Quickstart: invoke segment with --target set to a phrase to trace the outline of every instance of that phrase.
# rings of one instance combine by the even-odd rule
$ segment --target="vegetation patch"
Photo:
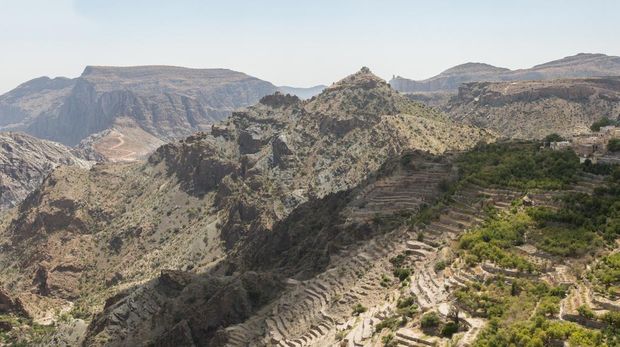
[[[470,231],[462,235],[459,241],[459,247],[465,260],[470,266],[486,260],[494,263],[501,267],[508,268],[515,268],[521,271],[531,272],[535,270],[535,266],[522,257],[515,254],[510,251],[512,247],[524,244],[524,235],[528,228],[532,223],[531,219],[525,212],[516,212],[514,213],[496,215],[486,221],[481,226]]]
[[[596,121],[591,125],[590,129],[595,132],[601,131],[600,130],[600,128],[605,126],[616,125],[614,126],[620,125],[618,121],[609,119],[610,118],[604,117]]]
[[[613,297],[620,297],[620,253],[616,253],[606,256],[599,260],[593,268],[588,274],[588,278],[597,291]]]
[[[359,315],[367,311],[367,308],[361,304],[359,303],[353,307],[352,314],[355,316]]]
[[[406,296],[408,297],[403,297],[398,299],[397,304],[397,311],[400,315],[411,318],[412,317],[418,312],[418,307],[416,303],[415,298],[412,296]]]
[[[533,142],[510,142],[481,145],[459,157],[457,161],[461,176],[468,181],[484,185],[510,187],[521,189],[563,189],[577,181],[577,175],[580,170],[579,160],[576,154],[571,150],[555,151],[540,149],[540,144]]]

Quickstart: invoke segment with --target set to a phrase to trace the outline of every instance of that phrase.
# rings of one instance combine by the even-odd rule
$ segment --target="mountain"
[[[496,131],[505,137],[525,139],[540,139],[551,133],[556,133],[565,136],[587,133],[592,123],[604,117],[615,119],[620,118],[620,77],[603,78],[567,79],[536,81],[494,82],[481,82],[467,83],[461,86],[457,96],[451,99],[445,107],[445,111],[455,120]]]
[[[11,295],[24,304],[26,314],[39,323],[53,312],[70,312],[74,317],[104,309],[92,319],[84,336],[86,345],[128,345],[156,342],[166,345],[194,330],[201,346],[218,339],[218,329],[241,322],[280,294],[286,285],[281,276],[293,272],[306,279],[325,267],[335,252],[380,231],[371,225],[376,210],[385,204],[417,211],[455,172],[447,162],[430,154],[464,150],[496,138],[487,131],[453,122],[437,111],[407,99],[365,68],[330,86],[312,100],[303,101],[294,96],[277,93],[263,97],[260,102],[211,127],[209,132],[197,133],[179,141],[163,145],[144,162],[98,164],[88,171],[72,165],[58,168],[20,206],[14,217],[6,219],[0,232],[0,279]],[[373,196],[373,186],[394,189],[393,202],[378,196],[374,204],[362,204],[355,196]],[[349,219],[367,225],[358,229],[329,222],[344,210]],[[401,190],[396,184],[418,180],[423,184],[419,191]],[[178,307],[178,314],[163,307],[174,298],[191,304]],[[421,194],[415,203],[398,203],[398,195]],[[177,317],[194,315],[195,321],[181,323]],[[309,218],[306,211],[323,208]],[[290,263],[279,257],[288,254]],[[272,270],[282,265],[282,272]],[[179,290],[188,294],[178,297]]]
[[[311,87],[305,88],[285,86],[279,86],[278,89],[281,93],[294,95],[298,97],[303,100],[311,98],[321,93],[327,86],[323,85],[318,85]]]
[[[455,93],[461,84],[471,82],[484,82],[534,80],[546,80],[562,78],[576,78],[620,76],[620,57],[597,54],[581,53],[576,55],[538,65],[528,69],[513,70],[480,63],[468,63],[456,66],[426,80],[416,81],[397,76],[390,80],[390,84],[398,91],[406,93]]]
[[[269,83],[241,73],[224,69],[195,69],[167,66],[114,67],[88,66],[79,78],[71,79],[61,78],[51,79],[44,77],[27,82],[0,97],[0,130],[19,130],[44,139],[53,140],[72,147],[93,134],[98,141],[92,145],[113,160],[144,156],[164,142],[186,136],[197,131],[208,129],[211,124],[226,117],[235,109],[253,104],[263,96],[274,92],[277,88]]]
[[[25,134],[9,132],[0,133],[0,210],[5,210],[18,204],[31,192],[37,188],[48,174],[61,165],[73,165],[85,169],[90,168],[93,162],[86,159],[88,154],[79,150],[70,148],[54,142],[42,140]]]

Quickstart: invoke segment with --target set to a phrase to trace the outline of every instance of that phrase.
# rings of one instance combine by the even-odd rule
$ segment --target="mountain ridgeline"
[[[139,130],[140,136],[134,145],[122,143],[119,139],[108,139],[105,134],[98,137],[98,142],[109,147],[125,145],[127,151],[145,153],[166,141],[186,136],[194,132],[207,129],[211,124],[228,116],[235,109],[253,104],[265,95],[273,93],[276,89],[272,84],[238,72],[222,69],[193,69],[164,66],[116,67],[88,66],[80,77],[73,79],[60,78],[52,79],[44,77],[27,82],[0,97],[0,130],[23,131],[35,136],[73,146],[90,136],[112,129],[121,134],[131,133],[134,138]],[[139,147],[146,146],[148,150]]]
[[[15,132],[6,132],[0,140],[0,207],[15,207],[0,213],[0,345],[137,346],[335,346],[358,347],[395,346],[612,346],[620,343],[620,263],[618,259],[620,168],[610,164],[581,163],[574,150],[555,150],[535,140],[554,132],[566,136],[581,133],[602,116],[613,119],[620,117],[620,77],[583,77],[615,71],[617,58],[582,54],[517,72],[484,64],[464,64],[424,83],[431,93],[416,97],[399,91],[365,67],[330,86],[306,89],[279,87],[244,74],[222,69],[202,70],[160,66],[118,68],[89,66],[78,79],[36,79],[0,97],[0,127],[55,139],[73,147]],[[439,108],[415,100],[442,100]]]
[[[475,82],[463,84],[459,89],[459,93],[443,106],[444,111],[453,119],[457,121],[496,131],[504,137],[520,139],[541,139],[553,132],[566,137],[590,132],[590,125],[602,118],[620,119],[620,77],[608,77],[606,78],[560,79],[546,81],[484,82]]]
[[[397,76],[390,80],[390,84],[397,90],[404,93],[456,93],[461,84],[472,82],[490,82],[536,80],[544,80],[597,77],[620,76],[620,57],[597,54],[589,54],[583,53],[535,66],[528,69],[511,70],[482,63],[467,63],[456,66],[426,80],[416,81]]]
[[[434,153],[465,149],[494,139],[494,135],[486,131],[454,123],[435,110],[408,100],[365,68],[328,88],[310,101],[277,93],[263,97],[258,104],[233,114],[227,121],[215,124],[208,133],[199,133],[161,147],[144,162],[98,164],[89,171],[70,165],[57,169],[24,202],[2,232],[5,252],[0,256],[2,280],[24,304],[28,315],[39,322],[52,309],[62,313],[73,307],[95,313],[109,297],[116,296],[105,304],[106,311],[93,320],[85,336],[89,345],[124,345],[150,340],[165,341],[168,332],[176,323],[160,304],[151,302],[135,307],[131,303],[149,299],[145,297],[170,285],[176,289],[180,283],[212,286],[204,298],[208,302],[189,325],[198,329],[201,343],[217,338],[214,327],[241,322],[282,289],[281,279],[250,261],[266,243],[258,241],[300,206],[311,206],[317,200],[355,188],[374,175],[389,159],[409,151],[419,150]],[[317,256],[305,255],[310,262],[292,261],[299,266],[287,270],[307,276],[324,266],[333,251],[326,240],[316,240],[314,247],[299,247],[300,251],[315,250]],[[278,246],[264,248],[264,267],[273,267],[266,259],[277,256]],[[118,320],[111,311],[140,316],[140,320]],[[441,167],[442,175],[450,176],[449,167],[429,161],[428,168]],[[200,274],[163,272],[162,269],[178,269]],[[301,235],[306,241],[312,243],[312,233]],[[161,329],[146,328],[161,320]],[[230,307],[233,302],[246,303],[241,307]],[[361,209],[359,218],[372,214]],[[355,238],[345,237],[344,244],[353,242]]]

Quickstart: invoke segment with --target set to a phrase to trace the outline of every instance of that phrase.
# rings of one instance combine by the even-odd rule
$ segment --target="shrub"
[[[602,321],[606,323],[612,329],[617,332],[620,330],[620,312],[609,311],[602,316]]]
[[[556,133],[553,133],[548,135],[544,138],[544,142],[546,143],[555,142],[565,141],[565,139],[563,137]]]
[[[597,132],[599,131],[601,127],[612,125],[616,125],[618,121],[614,121],[606,117],[604,117],[596,121],[591,125],[590,129],[593,131]]]
[[[453,322],[447,322],[443,327],[441,333],[442,336],[446,337],[451,338],[453,334],[457,333],[459,328],[458,324],[457,324]]]
[[[362,305],[363,304],[357,303],[353,308],[353,315],[358,315],[367,311],[367,308]]]
[[[438,316],[436,312],[430,312],[425,314],[424,314],[421,319],[421,327],[425,329],[429,329],[438,327],[441,323],[440,317]]]
[[[611,139],[608,144],[608,150],[612,152],[619,152],[620,150],[620,139]]]
[[[386,328],[391,330],[393,331],[397,329],[399,327],[405,324],[406,324],[406,318],[397,315],[386,318],[382,321],[376,325],[375,330],[377,332],[379,332]]]
[[[404,281],[409,278],[411,274],[411,270],[408,268],[403,268],[397,267],[399,268],[394,269],[393,273],[395,277],[397,277],[401,282]]]
[[[435,263],[434,267],[434,271],[437,272],[441,271],[445,269],[447,265],[445,261],[443,260],[441,260],[436,263]]]
[[[395,340],[394,339],[394,334],[392,333],[388,333],[388,334],[382,337],[382,343],[383,343],[385,347],[388,347],[397,346],[397,344]]]
[[[392,265],[397,268],[402,266],[403,265],[405,260],[406,260],[406,256],[403,254],[399,254],[398,256],[394,257],[389,260]]]
[[[406,317],[413,317],[418,311],[418,307],[415,302],[415,298],[413,296],[409,296],[404,298],[399,298],[397,302],[397,312],[402,315]]]
[[[590,319],[593,319],[595,316],[594,312],[587,306],[586,305],[582,305],[578,307],[577,310],[580,316]]]
[[[380,284],[381,286],[386,288],[390,286],[392,284],[392,280],[384,274],[383,274],[381,278]]]

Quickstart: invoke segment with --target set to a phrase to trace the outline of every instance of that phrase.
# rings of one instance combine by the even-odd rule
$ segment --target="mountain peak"
[[[602,62],[608,60],[617,60],[619,57],[609,56],[604,54],[598,53],[578,53],[578,54],[566,57],[548,62],[534,66],[533,69],[537,69],[541,68],[563,66],[577,65],[594,64]]]
[[[370,89],[375,88],[382,85],[387,85],[387,82],[382,79],[371,72],[369,68],[364,66],[357,72],[344,78],[341,80],[335,83],[327,89],[339,89],[350,88],[355,89],[359,88],[364,89]]]
[[[470,62],[461,64],[448,69],[442,72],[439,76],[443,76],[450,75],[468,73],[482,73],[501,72],[505,72],[510,71],[509,69],[495,66],[489,64],[476,62]]]

